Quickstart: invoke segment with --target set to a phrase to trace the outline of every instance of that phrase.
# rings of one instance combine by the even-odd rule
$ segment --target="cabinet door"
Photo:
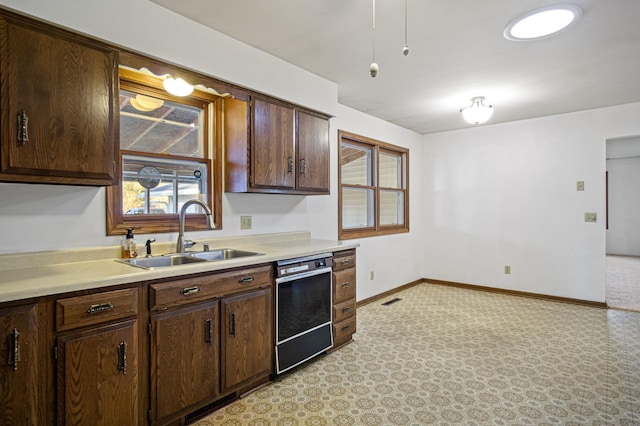
[[[222,313],[222,387],[224,392],[235,387],[267,375],[273,372],[273,359],[272,354],[274,350],[273,335],[272,304],[271,287],[222,299],[221,309]]]
[[[255,97],[252,101],[251,172],[251,186],[255,188],[280,190],[285,189],[293,190],[295,186],[294,122],[294,112],[292,108],[268,102]]]
[[[297,130],[296,134],[297,154],[297,189],[301,191],[310,191],[329,194],[329,121],[324,118],[300,111],[297,111]]]
[[[58,425],[138,425],[138,365],[137,324],[135,319],[64,336],[58,338]]]
[[[165,311],[152,315],[151,352],[151,395],[152,423],[162,424],[178,418],[212,401],[219,392],[219,335],[218,304],[217,300],[184,308]]]
[[[0,179],[20,181],[109,185],[116,183],[118,175],[115,161],[119,147],[119,122],[116,115],[118,78],[118,56],[116,50],[87,38],[12,14],[4,12],[0,19],[0,47],[1,117],[2,121]]]
[[[37,378],[38,371],[37,354],[37,309],[35,304],[27,306],[0,310],[0,425],[33,425],[40,424],[36,416],[38,383]]]

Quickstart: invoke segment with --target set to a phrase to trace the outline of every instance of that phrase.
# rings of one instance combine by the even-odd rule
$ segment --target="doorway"
[[[607,305],[612,308],[640,311],[640,193],[638,189],[640,181],[640,136],[608,139],[606,145],[607,194],[606,243],[606,281],[605,294]]]

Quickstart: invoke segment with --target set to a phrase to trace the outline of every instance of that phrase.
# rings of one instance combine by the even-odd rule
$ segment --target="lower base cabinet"
[[[138,373],[137,322],[135,319],[64,335],[58,338],[58,425],[138,425]]]
[[[39,424],[37,416],[38,401],[37,397],[38,381],[38,371],[37,352],[38,348],[37,305],[28,305],[0,310],[0,425],[34,425]]]
[[[273,329],[272,293],[270,287],[225,298],[221,300],[222,325],[222,386],[223,392],[228,392],[273,373],[273,354],[274,348]]]
[[[165,424],[185,416],[190,412],[212,402],[219,395],[219,315],[218,300],[212,301],[191,306],[154,313],[151,318],[151,424]]]

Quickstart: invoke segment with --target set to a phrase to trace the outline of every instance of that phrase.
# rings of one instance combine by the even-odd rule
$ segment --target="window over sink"
[[[221,159],[220,122],[222,97],[200,85],[190,96],[178,97],[170,94],[162,88],[162,78],[144,69],[133,69],[120,65],[120,180],[118,185],[107,188],[107,235],[121,235],[129,228],[135,228],[137,234],[171,232],[178,231],[178,215],[183,204],[190,199],[198,199],[206,203],[211,209],[216,230],[221,228]],[[191,229],[208,229],[204,211],[195,205],[186,217],[186,224]],[[179,69],[179,75],[189,78],[189,73]]]

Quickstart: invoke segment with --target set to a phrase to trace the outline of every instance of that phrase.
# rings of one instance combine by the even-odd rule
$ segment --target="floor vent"
[[[390,300],[383,303],[382,304],[382,305],[387,306],[400,301],[403,299],[398,298],[394,298]]]

